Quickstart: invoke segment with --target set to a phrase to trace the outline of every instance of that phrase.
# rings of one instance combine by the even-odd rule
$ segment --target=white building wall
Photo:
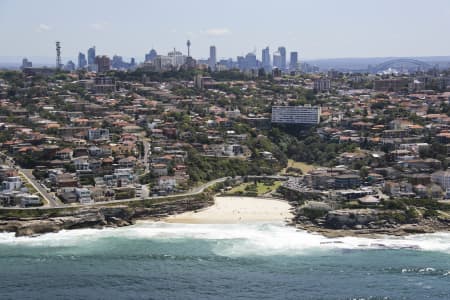
[[[272,123],[298,124],[319,124],[320,120],[321,108],[319,107],[297,106],[272,106]]]

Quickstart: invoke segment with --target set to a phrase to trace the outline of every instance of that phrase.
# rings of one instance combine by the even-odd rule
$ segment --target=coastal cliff
[[[316,232],[329,237],[353,236],[362,235],[368,236],[383,235],[396,235],[398,236],[411,234],[430,233],[438,231],[446,231],[450,230],[450,219],[441,215],[439,216],[427,217],[419,212],[413,217],[401,210],[388,210],[367,208],[361,209],[346,209],[328,210],[322,206],[313,208],[309,207],[302,207],[298,208],[294,222],[297,228],[313,232]]]
[[[0,214],[0,231],[7,232],[15,232],[16,236],[29,236],[72,229],[87,228],[117,227],[131,225],[138,219],[153,219],[157,220],[167,216],[188,211],[193,211],[207,207],[213,204],[213,200],[211,196],[207,195],[206,197],[192,197],[147,205],[125,205],[103,206],[96,206],[85,208],[76,208],[31,212],[23,216],[17,210],[17,213]]]

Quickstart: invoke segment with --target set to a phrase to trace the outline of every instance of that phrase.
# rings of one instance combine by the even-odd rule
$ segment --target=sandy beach
[[[170,216],[164,221],[171,223],[206,224],[219,224],[242,223],[290,221],[293,216],[290,210],[291,206],[287,202],[279,200],[253,197],[225,196],[223,197],[216,197],[214,205],[203,210],[195,212],[188,212],[177,215]]]

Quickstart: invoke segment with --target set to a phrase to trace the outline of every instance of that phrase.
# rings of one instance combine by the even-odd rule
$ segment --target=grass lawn
[[[28,180],[21,174],[18,175],[22,178],[21,179],[24,187],[25,186],[27,188],[30,194],[35,194],[39,192],[28,182]]]
[[[282,183],[281,181],[273,181],[275,182],[271,185],[266,185],[265,183],[261,182],[257,182],[257,188],[256,190],[258,195],[261,195],[274,191],[280,187]],[[241,193],[245,194],[246,192],[246,187],[253,184],[253,182],[246,182],[234,188],[227,192],[229,194],[236,194]]]
[[[288,166],[284,169],[282,171],[283,174],[286,174],[287,168],[291,167],[299,169],[305,174],[310,171],[316,168],[318,166],[308,164],[303,162],[297,162],[291,159],[289,159],[288,162]]]
[[[276,190],[281,186],[282,182],[280,181],[273,181],[275,182],[271,185],[265,185],[264,183],[260,182],[257,183],[257,191],[258,195],[262,195]]]
[[[47,200],[44,199],[41,195],[35,188],[34,186],[30,184],[28,180],[27,180],[23,174],[19,174],[20,177],[22,181],[24,188],[25,186],[28,190],[28,194],[29,193],[33,195],[37,195],[40,198],[41,202],[43,205],[47,204]]]

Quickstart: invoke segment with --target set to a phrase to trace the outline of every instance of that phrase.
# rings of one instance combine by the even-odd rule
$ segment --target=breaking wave
[[[186,239],[215,241],[212,245],[212,249],[215,254],[223,256],[246,256],[283,255],[307,255],[312,252],[325,251],[336,249],[346,249],[350,250],[357,249],[406,249],[450,253],[450,233],[441,233],[414,235],[399,237],[368,238],[358,237],[327,238],[318,234],[310,233],[277,223],[265,224],[181,224],[158,222],[144,222],[129,227],[97,229],[84,229],[64,231],[42,235],[35,237],[16,237],[11,233],[0,233],[0,245],[59,247],[79,246],[85,244],[94,244],[98,240],[115,238],[130,239],[152,239],[160,241]]]

